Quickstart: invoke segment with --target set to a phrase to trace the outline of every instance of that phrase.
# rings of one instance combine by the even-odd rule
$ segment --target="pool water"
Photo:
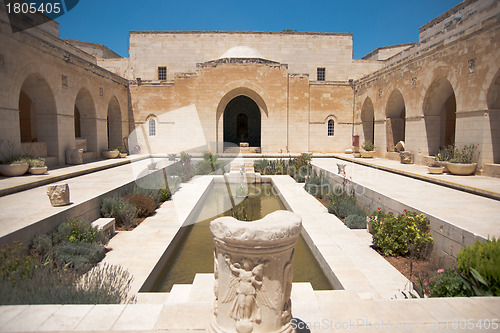
[[[264,184],[248,185],[248,198],[235,198],[232,203],[227,192],[235,193],[235,186],[228,187],[225,183],[214,183],[196,219],[196,223],[183,227],[185,232],[177,247],[161,272],[151,291],[162,292],[169,292],[174,284],[191,284],[197,273],[213,273],[213,256],[214,246],[212,237],[208,224],[217,217],[226,216],[233,216],[232,204],[236,205],[236,211],[245,214],[248,220],[257,220],[274,211],[286,209],[271,184]],[[295,247],[293,282],[310,282],[315,290],[329,290],[333,289],[303,238],[300,236]]]

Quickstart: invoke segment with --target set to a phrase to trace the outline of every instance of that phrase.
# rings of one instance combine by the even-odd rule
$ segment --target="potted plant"
[[[440,164],[436,161],[432,164],[433,165],[428,166],[428,172],[431,174],[441,174],[444,172],[445,168],[444,166]]]
[[[19,176],[25,174],[29,167],[28,163],[21,159],[13,156],[14,145],[8,140],[0,140],[0,157],[2,158],[0,162],[0,174],[8,177],[15,176]]]
[[[365,158],[373,158],[375,154],[375,150],[374,152],[375,147],[372,142],[368,141],[365,141],[362,146],[363,150],[360,152],[362,157]]]
[[[107,149],[109,150],[103,150],[102,153],[103,157],[106,158],[116,158],[118,157],[120,153],[118,149],[112,149],[114,150]]]
[[[472,144],[470,145],[466,145],[461,149],[456,148],[453,157],[449,162],[447,166],[450,173],[457,175],[469,175],[474,173],[476,168],[476,163],[473,162],[474,154],[479,145]]]
[[[45,165],[45,159],[41,157],[32,157],[28,159],[29,168],[29,172],[34,175],[41,175],[46,173],[48,168]]]
[[[434,162],[436,165],[444,167],[444,172],[449,172],[448,168],[447,167],[449,161],[453,158],[455,149],[454,145],[449,145],[447,146],[446,146],[435,155],[435,162]]]
[[[128,152],[123,146],[121,146],[117,148],[119,152],[119,158],[125,158],[127,156]]]

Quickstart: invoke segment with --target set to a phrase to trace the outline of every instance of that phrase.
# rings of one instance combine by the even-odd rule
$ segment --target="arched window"
[[[334,136],[334,121],[335,120],[332,119],[328,120],[327,131],[327,135],[330,136]]]
[[[156,120],[154,119],[150,119],[149,122],[149,136],[155,136],[156,134]]]

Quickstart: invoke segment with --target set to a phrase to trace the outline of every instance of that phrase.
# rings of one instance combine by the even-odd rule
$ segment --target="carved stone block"
[[[52,185],[48,186],[47,194],[50,200],[52,206],[56,207],[61,206],[68,205],[70,202],[70,196],[69,185],[67,184],[55,184],[57,185]]]
[[[408,151],[404,151],[400,153],[401,163],[404,164],[413,164],[414,162],[414,154]]]
[[[83,149],[72,149],[66,151],[66,164],[71,165],[75,165],[82,164],[83,162]]]

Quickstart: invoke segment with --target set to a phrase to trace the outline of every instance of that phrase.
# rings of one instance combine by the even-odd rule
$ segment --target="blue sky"
[[[61,38],[76,39],[105,45],[122,56],[128,56],[129,30],[207,30],[280,31],[286,29],[311,32],[353,32],[354,58],[360,58],[378,47],[418,41],[419,27],[461,2],[460,0],[359,0],[355,1],[319,0],[257,0],[249,1],[205,0],[201,1],[177,0],[80,0],[77,6],[66,14],[58,18]]]

